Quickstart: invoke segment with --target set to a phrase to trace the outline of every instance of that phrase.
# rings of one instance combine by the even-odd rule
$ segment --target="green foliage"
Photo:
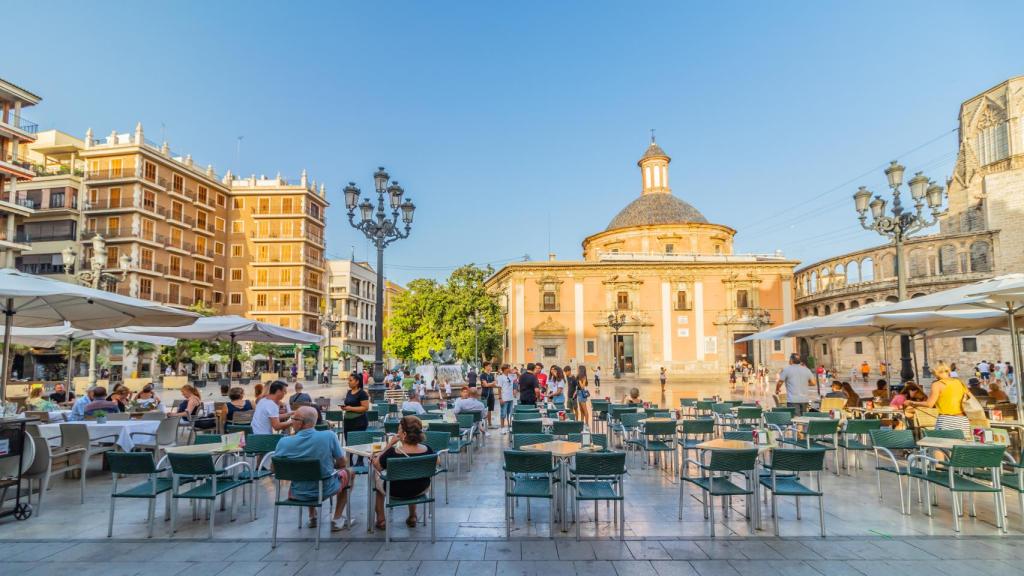
[[[429,349],[440,350],[446,338],[450,339],[458,358],[469,360],[474,357],[474,330],[468,319],[477,311],[484,321],[479,333],[480,358],[494,358],[500,350],[502,330],[501,312],[497,296],[486,291],[484,281],[494,272],[490,266],[483,268],[471,264],[455,269],[444,284],[431,279],[417,279],[410,282],[406,291],[394,299],[390,317],[386,319],[389,334],[384,343],[387,352],[404,361],[429,361]]]
[[[263,342],[257,342],[252,344],[251,351],[251,355],[255,356],[261,354],[267,356],[270,362],[279,355],[279,349],[275,344]]]
[[[89,353],[90,345],[88,340],[73,340],[73,355],[76,360],[87,358]],[[56,348],[62,357],[66,358],[69,353],[69,342],[67,339],[63,339],[57,343]]]
[[[206,305],[204,301],[198,301],[188,307],[189,311],[196,313],[204,317],[208,317],[216,315],[216,310],[211,307]]]

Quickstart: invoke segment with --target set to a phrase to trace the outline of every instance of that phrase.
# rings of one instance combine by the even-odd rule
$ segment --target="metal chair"
[[[424,443],[432,449],[439,457],[437,473],[444,475],[445,499],[445,504],[449,504],[448,493],[448,461],[451,433],[446,431],[428,430],[425,433],[425,439]],[[440,460],[443,455],[443,462]]]
[[[275,489],[274,516],[272,538],[272,548],[276,548],[279,511],[281,506],[294,507],[298,509],[300,528],[301,522],[302,507],[310,507],[321,508],[323,503],[330,500],[335,494],[324,494],[323,482],[330,479],[332,475],[322,476],[320,460],[315,458],[294,459],[290,458],[272,457]],[[294,482],[316,482],[318,494],[315,499],[294,497],[291,490],[287,490],[285,498],[281,497],[281,481]],[[315,549],[319,551],[320,537],[320,523],[315,529]]]
[[[696,459],[685,460],[684,465],[693,464],[700,470],[701,476],[693,477],[683,474],[680,485],[678,514],[681,520],[685,498],[685,484],[690,483],[702,490],[702,503],[705,520],[710,517],[710,535],[715,538],[714,496],[722,497],[723,514],[727,514],[732,496],[753,496],[751,505],[756,507],[755,486],[755,472],[758,453],[757,449],[741,449],[739,450],[716,450],[710,452],[710,461],[706,464]],[[732,481],[731,475],[737,473],[742,474],[746,480],[746,486],[739,486]],[[748,506],[747,519],[751,517]]]
[[[89,461],[93,456],[100,455],[116,449],[117,434],[108,434],[95,437],[91,437],[88,425],[81,423],[61,423],[60,427],[61,433],[61,447],[65,452],[81,448],[85,451],[81,456],[80,492],[81,492],[80,502],[84,503],[85,486]]]
[[[235,509],[235,489],[243,487],[252,481],[248,479],[241,480],[228,475],[235,470],[252,471],[249,462],[240,461],[223,468],[216,467],[212,456],[208,454],[183,454],[170,452],[166,455],[171,466],[172,478],[171,533],[176,532],[177,499],[206,501],[209,520],[208,537],[213,538],[215,511],[214,503],[217,497],[230,491],[233,496],[230,508],[230,518],[233,522]],[[183,479],[191,482],[191,488],[184,492],[179,492]]]
[[[675,442],[679,446],[683,463],[680,467],[681,473],[685,473],[685,461],[687,458],[687,451],[696,450],[697,445],[710,439],[714,433],[714,420],[711,418],[692,418],[678,421],[678,435]]]
[[[593,501],[595,505],[595,524],[597,520],[597,501],[611,501],[617,504],[614,520],[618,522],[620,541],[624,540],[624,492],[623,479],[625,472],[625,452],[581,452],[575,456],[574,467],[570,470],[571,478],[570,485],[574,487],[575,497],[574,507],[576,520],[576,536],[579,541],[581,520],[579,510],[581,502]]]
[[[160,410],[152,410],[143,413],[140,420],[163,420],[167,419],[167,414]]]
[[[604,426],[603,430],[607,431],[607,413],[610,402],[609,400],[593,398],[591,400],[591,409],[593,422],[591,424],[595,426],[600,422]]]
[[[894,451],[900,450],[905,451],[915,450],[917,447],[912,430],[889,430],[875,429],[869,431],[873,451],[875,455],[875,464],[879,501],[883,501],[883,492],[881,482],[881,472],[893,473],[897,476],[900,498],[901,514],[908,514],[907,502],[910,497],[910,486],[908,481],[906,500],[904,496],[903,477],[909,475],[909,467],[907,462],[898,458]],[[881,464],[884,460],[887,464]]]
[[[941,461],[923,454],[913,454],[908,457],[909,476],[924,483],[926,514],[931,517],[931,486],[940,486],[950,490],[955,532],[960,533],[960,518],[964,506],[960,495],[964,493],[971,494],[971,516],[974,516],[973,495],[979,493],[988,493],[993,494],[996,517],[996,526],[1001,531],[1006,531],[1005,520],[1006,511],[1004,494],[1002,488],[1002,468],[1005,446],[1001,445],[966,445],[954,445],[947,460]],[[986,483],[971,475],[976,474],[978,469],[987,469],[990,473],[990,480]],[[933,469],[938,465],[944,466],[944,470]]]
[[[863,419],[855,420],[851,419],[846,421],[845,428],[839,432],[838,447],[842,452],[842,459],[845,470],[850,476],[850,452],[856,457],[854,463],[855,469],[863,467],[856,453],[872,451],[871,443],[863,441],[873,430],[880,430],[882,422],[876,419]]]
[[[607,434],[601,433],[590,433],[590,443],[591,445],[600,447],[602,451],[608,451],[608,438]],[[569,434],[566,439],[571,442],[577,442],[582,444],[584,441],[584,437],[582,433],[578,434]]]
[[[511,435],[541,433],[543,432],[543,426],[542,422],[539,418],[532,420],[523,420],[517,419],[513,420],[511,426],[512,426]]]
[[[457,458],[457,474],[461,476],[462,453],[469,453],[470,461],[472,456],[468,449],[471,444],[461,433],[459,424],[447,422],[431,422],[429,431],[446,432],[449,434],[448,454],[455,454]],[[447,461],[448,456],[446,456],[446,465]]]
[[[649,456],[654,455],[654,465],[658,464],[658,454],[675,451],[677,426],[676,421],[665,421],[663,422],[643,422],[638,433],[638,438],[629,442],[642,452],[644,457],[642,468],[646,467]],[[678,463],[677,458],[671,458],[671,466],[674,475]]]
[[[134,448],[140,450],[147,450],[153,452],[152,457],[154,461],[160,460],[162,451],[171,446],[175,445],[177,441],[178,416],[172,416],[161,420],[155,432],[131,432],[130,437],[134,443]],[[148,441],[139,442],[135,441],[136,437],[148,438]]]
[[[108,465],[113,477],[110,505],[107,538],[112,537],[113,526],[115,511],[115,503],[118,498],[141,499],[148,499],[148,510],[147,523],[148,529],[147,538],[153,538],[156,499],[161,494],[170,492],[172,488],[172,478],[159,476],[164,471],[157,469],[152,454],[144,453],[108,452],[107,457]],[[119,490],[118,486],[121,476],[136,476],[145,475],[146,479],[143,483],[135,485],[130,488]]]
[[[581,421],[564,421],[556,420],[552,422],[551,432],[555,437],[566,437],[570,434],[582,434],[584,423]]]
[[[80,446],[70,447],[63,446],[52,448],[46,439],[40,436],[29,436],[34,445],[35,456],[31,464],[25,470],[22,478],[28,481],[28,499],[31,504],[32,480],[39,480],[39,490],[34,513],[40,515],[43,496],[49,487],[50,478],[55,475],[74,470],[79,470],[82,477],[81,488],[81,502],[84,502],[84,483],[86,459],[85,455],[86,449]]]
[[[762,414],[762,420],[767,427],[776,431],[780,440],[786,437],[788,431],[790,439],[796,439],[796,432],[792,423],[793,411],[788,409],[781,409],[777,408],[763,413]]]
[[[553,441],[555,437],[551,434],[543,433],[528,433],[524,434],[513,434],[513,449],[517,450],[524,446],[549,442]]]
[[[550,501],[549,524],[550,536],[554,538],[554,493],[555,473],[557,469],[554,465],[551,453],[547,452],[512,450],[504,450],[504,466],[505,496],[504,501],[506,538],[510,537],[512,523],[514,519],[515,502],[521,497],[527,500],[527,520],[530,521],[530,499],[537,498]]]
[[[434,511],[433,482],[424,494],[410,498],[392,498],[391,493],[391,483],[397,481],[407,481],[433,478],[437,474],[438,458],[437,454],[425,454],[423,455],[388,459],[385,469],[380,474],[385,489],[384,504],[388,517],[385,526],[385,549],[390,545],[390,532],[392,524],[392,510],[397,507],[412,505],[425,505],[425,513],[429,518],[431,529],[431,542],[436,542],[436,523]]]
[[[797,518],[801,518],[799,500],[803,497],[814,497],[818,499],[821,536],[826,536],[824,520],[823,495],[821,488],[820,473],[824,468],[825,448],[777,448],[772,451],[770,474],[761,476],[759,480],[761,486],[771,491],[771,512],[773,519],[775,535],[779,536],[779,510],[777,504],[777,496],[791,496],[795,497]],[[799,476],[800,472],[809,472],[815,481],[815,489],[802,483]]]
[[[963,440],[967,439],[962,431],[958,429],[935,429],[922,429],[922,433],[923,437],[928,438],[952,439]]]
[[[256,487],[255,482],[261,479],[272,475],[272,472],[263,465],[268,457],[272,456],[277,447],[278,442],[285,436],[278,434],[246,434],[243,455],[247,458],[252,458],[251,469],[248,471],[243,471],[238,474],[238,479],[249,479],[254,481],[251,487],[253,502],[251,518],[255,520],[258,509],[258,499],[260,491]]]

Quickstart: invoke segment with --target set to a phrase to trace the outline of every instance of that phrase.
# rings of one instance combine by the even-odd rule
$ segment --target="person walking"
[[[870,372],[870,366],[867,361],[863,361],[860,367],[860,372],[863,383],[867,383]],[[882,372],[883,376],[884,378],[884,372]]]
[[[787,406],[794,408],[797,416],[801,415],[806,411],[808,403],[808,388],[815,385],[815,376],[806,366],[802,365],[799,357],[794,353],[790,358],[790,364],[780,372],[775,391],[778,395],[785,385]]]
[[[664,397],[666,391],[667,377],[667,372],[665,367],[661,367],[660,370],[659,377],[661,388],[662,397]]]
[[[525,372],[519,377],[519,403],[526,405],[536,405],[540,386],[536,373],[537,367],[532,363],[528,363]]]
[[[590,393],[588,389],[587,372],[585,365],[581,365],[577,367],[575,399],[578,417],[582,422],[589,427],[591,415],[590,404]]]
[[[487,409],[487,421],[486,425],[488,429],[494,428],[492,419],[495,406],[495,376],[491,369],[491,361],[486,361],[482,366],[479,376],[479,383],[481,391],[481,399]]]
[[[500,403],[500,425],[503,430],[510,425],[514,397],[515,381],[508,364],[501,365],[501,372],[496,379]]]
[[[595,384],[595,388],[598,393],[600,390],[600,386],[601,368],[600,366],[596,366],[594,373]]]

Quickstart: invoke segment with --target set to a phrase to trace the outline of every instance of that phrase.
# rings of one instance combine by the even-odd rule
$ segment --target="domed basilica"
[[[792,274],[796,262],[778,255],[734,254],[733,241],[736,230],[724,225],[711,223],[694,206],[673,195],[668,181],[671,159],[653,139],[638,162],[641,175],[641,194],[613,217],[605,229],[583,239],[583,260],[522,262],[505,265],[487,281],[488,288],[500,295],[505,313],[505,362],[517,364],[540,361],[546,365],[584,364],[591,370],[600,365],[605,378],[611,375],[615,362],[625,376],[655,377],[663,366],[674,376],[721,376],[741,355],[752,361],[782,362],[790,351],[790,341],[763,344],[759,352],[752,343],[735,344],[735,340],[758,330],[757,323],[768,317],[773,325],[793,320]]]

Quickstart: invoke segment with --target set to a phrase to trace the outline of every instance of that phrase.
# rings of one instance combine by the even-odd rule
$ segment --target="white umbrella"
[[[322,341],[322,336],[285,328],[275,325],[238,316],[214,316],[198,318],[194,324],[177,328],[131,327],[125,328],[122,332],[172,337],[182,339],[221,340],[230,340],[231,358],[229,370],[233,369],[235,357],[235,349],[234,345],[236,341],[266,342],[308,344]]]
[[[11,330],[14,326],[25,327],[62,326],[65,321],[75,328],[89,330],[116,328],[129,325],[144,326],[180,326],[192,323],[197,318],[196,314],[167,307],[151,302],[20,272],[13,269],[0,269],[0,306],[5,316],[3,346],[3,374],[0,380],[0,399],[4,399],[9,375]]]

